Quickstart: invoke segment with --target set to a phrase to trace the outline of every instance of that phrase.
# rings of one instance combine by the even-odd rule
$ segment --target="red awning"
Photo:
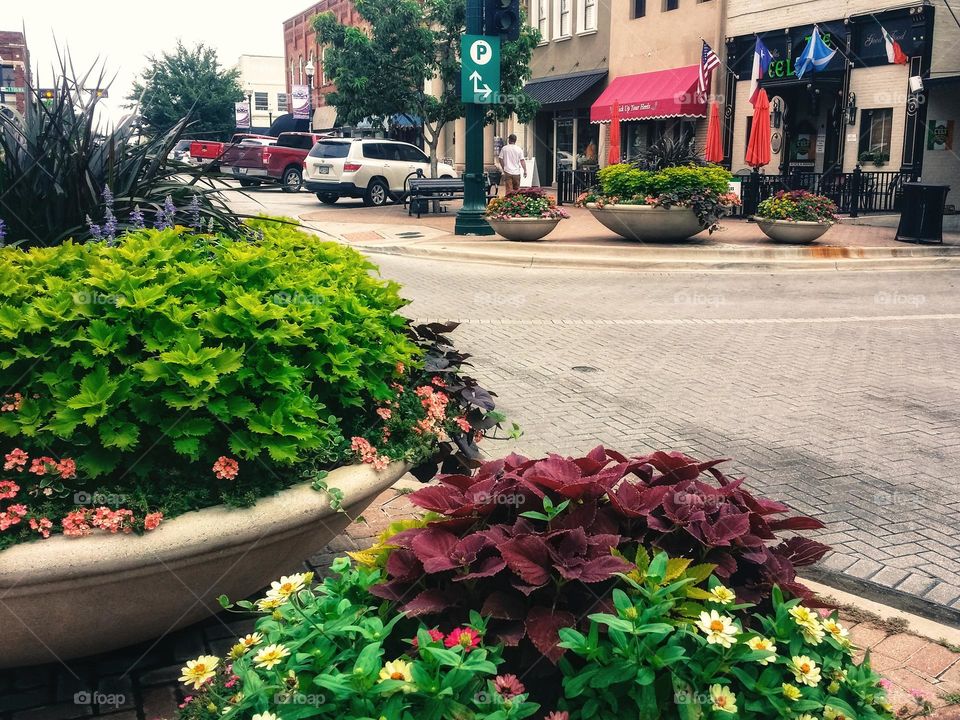
[[[706,104],[697,97],[698,64],[686,67],[620,77],[614,79],[591,108],[591,121],[595,123],[611,122],[611,107],[614,102],[619,102],[622,121],[642,119],[658,119],[676,117],[706,117]]]

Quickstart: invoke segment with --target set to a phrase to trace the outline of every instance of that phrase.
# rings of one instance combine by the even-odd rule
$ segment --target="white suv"
[[[314,145],[304,162],[303,185],[325,204],[335,204],[340,197],[362,198],[366,206],[383,206],[391,199],[403,198],[407,178],[419,171],[430,178],[430,158],[418,148],[406,143],[382,139],[345,139],[331,138],[321,140]],[[437,176],[444,178],[456,178],[457,174],[453,167],[439,162]]]

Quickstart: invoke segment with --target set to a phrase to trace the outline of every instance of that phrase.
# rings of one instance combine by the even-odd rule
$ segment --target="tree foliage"
[[[128,98],[131,107],[138,106],[146,127],[155,133],[166,133],[184,117],[189,116],[195,121],[191,126],[191,132],[199,137],[226,139],[235,129],[234,103],[245,99],[239,81],[239,72],[236,68],[226,69],[221,66],[215,49],[201,44],[189,49],[178,41],[175,51],[147,57],[148,64],[136,81]]]
[[[437,149],[444,125],[465,116],[465,107],[459,96],[461,63],[460,40],[465,31],[466,19],[465,0],[355,0],[356,8],[369,25],[368,29],[341,25],[333,13],[319,14],[313,21],[319,43],[330,46],[325,55],[326,73],[336,81],[337,90],[328,97],[345,123],[356,123],[366,118],[384,119],[400,112],[423,118],[425,138],[435,170]],[[503,44],[500,102],[488,106],[487,122],[505,119],[514,113],[521,122],[532,120],[539,105],[523,91],[533,50],[540,40],[540,32],[524,23],[519,40]]]

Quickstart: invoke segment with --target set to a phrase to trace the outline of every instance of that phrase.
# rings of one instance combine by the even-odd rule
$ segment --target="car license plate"
[[[330,172],[331,166],[327,165],[318,165],[317,168],[319,174],[327,175]]]

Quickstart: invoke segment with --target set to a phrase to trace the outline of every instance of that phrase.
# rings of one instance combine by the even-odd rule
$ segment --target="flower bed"
[[[480,719],[543,718],[554,720],[624,717],[661,718],[737,717],[830,720],[893,717],[880,680],[866,661],[856,664],[848,634],[833,610],[815,610],[815,597],[796,580],[793,567],[816,561],[828,548],[798,536],[777,543],[776,533],[821,526],[807,517],[785,517],[784,505],[750,495],[739,480],[726,479],[715,462],[701,463],[676,453],[629,457],[599,448],[585,457],[530,460],[514,456],[483,465],[474,476],[450,475],[410,496],[428,514],[390,526],[374,547],[334,562],[332,576],[315,585],[307,574],[280,578],[260,600],[223,606],[262,614],[254,633],[239,639],[226,658],[204,656],[185,665],[182,679],[192,692],[180,711],[184,720],[214,717],[268,720],[301,717]]]
[[[199,233],[180,227],[130,232],[115,242],[0,251],[0,387],[11,388],[0,404],[0,439],[4,463],[0,483],[0,548],[58,533],[70,536],[151,531],[165,519],[190,510],[221,504],[245,506],[298,482],[313,482],[321,489],[327,469],[363,460],[380,469],[395,459],[417,465],[420,476],[431,476],[438,445],[447,468],[474,462],[478,435],[496,425],[492,397],[459,371],[465,360],[445,336],[455,325],[408,327],[397,285],[371,276],[372,265],[356,253],[275,222],[254,221],[255,242]]]
[[[559,220],[569,218],[569,214],[557,205],[555,199],[540,188],[521,189],[502,197],[495,197],[489,202],[486,213],[487,217],[492,220],[508,220],[522,218],[531,218],[547,220]]]
[[[642,170],[630,164],[619,164],[606,167],[598,172],[599,189],[582,194],[577,201],[578,206],[593,205],[598,211],[610,205],[647,206],[661,208],[690,208],[703,228],[711,233],[719,227],[719,219],[733,207],[739,204],[739,199],[729,191],[729,182],[733,176],[726,170],[716,165],[667,167],[657,171]]]

